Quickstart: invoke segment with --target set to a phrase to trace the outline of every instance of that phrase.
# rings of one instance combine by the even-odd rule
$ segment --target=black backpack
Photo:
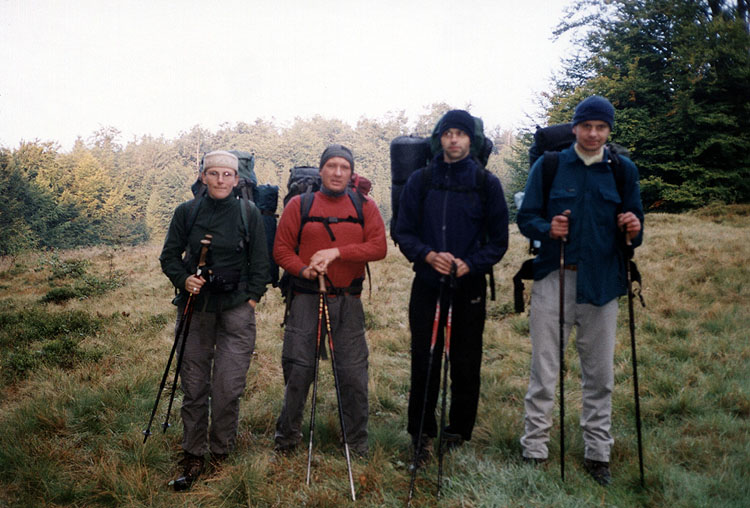
[[[449,188],[432,184],[432,173],[428,165],[433,157],[442,152],[442,148],[438,134],[441,120],[436,124],[430,137],[426,138],[415,136],[400,136],[393,139],[390,145],[390,152],[392,185],[391,194],[392,214],[390,226],[391,236],[395,244],[398,245],[398,239],[395,234],[395,230],[399,209],[399,200],[404,187],[410,175],[417,170],[422,170],[423,181],[421,186],[420,203],[423,203],[429,188],[437,188],[457,192],[477,192],[484,210],[487,198],[485,181],[489,172],[485,167],[492,152],[493,144],[491,140],[484,135],[483,121],[477,117],[473,117],[475,122],[475,142],[471,147],[471,155],[480,166],[481,170],[477,176],[475,185],[471,187]],[[489,277],[490,295],[491,300],[495,301],[495,286],[493,269],[488,272]],[[483,224],[483,241],[487,240],[487,225]]]
[[[534,136],[534,142],[529,149],[529,168],[533,165],[539,157],[543,155],[542,168],[542,192],[544,207],[543,214],[546,215],[546,209],[552,184],[556,174],[559,162],[559,152],[571,146],[576,140],[575,135],[572,131],[573,123],[557,124],[542,128],[538,126]],[[533,280],[533,258],[525,260],[513,278],[514,290],[514,309],[516,313],[524,312],[524,300],[523,295],[525,287],[523,280]],[[611,158],[610,164],[619,196],[623,197],[625,184],[625,176],[620,156],[628,156],[628,150],[620,145],[613,143],[607,145]],[[641,283],[640,274],[634,262],[630,259],[633,281]],[[531,239],[529,245],[529,253],[534,255],[538,254],[538,248]]]
[[[287,193],[283,201],[284,208],[294,196],[308,192],[314,192],[320,189],[321,184],[321,180],[318,167],[309,166],[296,166],[290,169],[290,174],[287,183]]]

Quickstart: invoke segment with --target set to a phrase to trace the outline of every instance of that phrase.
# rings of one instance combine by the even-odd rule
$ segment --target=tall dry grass
[[[647,489],[639,489],[627,313],[622,301],[615,364],[613,485],[606,490],[594,484],[581,469],[583,447],[577,422],[580,407],[579,366],[573,347],[568,349],[566,386],[567,482],[559,480],[557,422],[552,435],[550,462],[538,469],[519,461],[522,411],[530,355],[527,315],[513,315],[510,279],[526,256],[526,242],[512,225],[511,250],[496,267],[497,301],[489,302],[482,370],[482,394],[473,441],[446,457],[442,506],[747,506],[750,502],[750,377],[749,301],[750,283],[749,206],[724,209],[709,208],[689,215],[648,214],[645,244],[637,250],[647,308],[636,307]],[[94,333],[73,338],[79,350],[94,354],[69,367],[42,362],[20,378],[0,383],[0,506],[340,506],[349,504],[346,465],[340,452],[335,398],[329,361],[322,364],[312,486],[305,487],[306,450],[285,457],[273,454],[273,431],[284,391],[280,366],[282,305],[278,290],[272,288],[259,306],[256,352],[242,404],[238,448],[222,470],[206,476],[188,493],[174,494],[165,484],[174,475],[180,447],[179,392],[169,431],[155,433],[144,446],[142,435],[173,338],[172,288],[158,268],[159,245],[118,249],[100,248],[57,253],[61,261],[87,260],[87,272],[103,279],[116,276],[122,285],[102,296],[72,300],[60,305],[39,303],[51,287],[72,282],[50,278],[50,253],[29,253],[0,274],[0,320],[34,310],[50,316],[79,310],[100,324]],[[412,272],[404,258],[392,246],[386,260],[372,264],[372,299],[364,295],[370,352],[370,459],[353,461],[358,506],[403,506],[408,486],[409,439],[405,431],[410,362],[407,308]],[[436,465],[419,472],[414,506],[435,506]],[[3,356],[19,344],[8,344],[9,330],[0,332]],[[164,399],[152,429],[159,430],[166,406]],[[32,354],[43,349],[45,340],[37,338],[29,347]]]

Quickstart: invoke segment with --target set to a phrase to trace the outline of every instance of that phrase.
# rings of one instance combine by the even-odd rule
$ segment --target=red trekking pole
[[[438,465],[437,496],[439,499],[442,480],[443,466],[443,437],[445,426],[448,377],[448,369],[450,361],[450,343],[452,327],[453,295],[453,291],[455,287],[457,266],[452,262],[449,287],[449,304],[446,325],[444,348],[443,379],[441,411],[441,420],[440,435],[438,447]]]
[[[433,355],[437,339],[439,328],[441,305],[445,276],[440,278],[440,288],[438,297],[436,303],[430,346],[422,409],[417,437],[417,441],[414,450],[413,461],[411,471],[411,475],[410,486],[407,501],[407,506],[411,506],[411,501],[413,496],[418,465],[418,456],[422,443],[424,423],[427,403],[428,399],[429,385],[433,363]]]

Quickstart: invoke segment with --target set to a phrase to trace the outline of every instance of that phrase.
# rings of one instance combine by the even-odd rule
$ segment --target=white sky
[[[569,49],[566,41],[551,42],[551,32],[560,19],[567,0],[205,0],[0,0],[0,146],[15,148],[21,140],[54,140],[68,150],[77,136],[88,138],[97,129],[110,125],[122,131],[121,143],[146,134],[171,138],[197,124],[214,131],[221,123],[267,119],[283,125],[319,114],[327,118],[339,118],[355,125],[359,117],[382,118],[389,112],[404,110],[412,122],[431,103],[443,101],[460,108],[472,104],[471,113],[483,117],[486,127],[512,128],[527,124],[526,115],[538,113],[535,96],[549,87],[549,78]]]

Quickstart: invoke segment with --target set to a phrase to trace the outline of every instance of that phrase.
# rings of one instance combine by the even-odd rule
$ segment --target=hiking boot
[[[228,457],[228,454],[212,453],[209,459],[209,464],[211,468],[215,471],[219,471]]]
[[[529,464],[535,466],[539,466],[547,462],[548,458],[534,457],[530,457],[522,456],[523,461],[525,464]]]
[[[584,459],[584,468],[596,482],[603,486],[608,486],[611,482],[611,475],[608,462],[598,461],[590,459]]]
[[[357,443],[349,444],[349,448],[351,456],[366,460],[369,458],[369,447],[366,441],[363,443]]]
[[[173,487],[175,491],[185,491],[191,488],[192,485],[197,479],[203,471],[204,465],[204,460],[202,456],[195,455],[185,452],[183,457],[178,464],[183,468],[181,475],[169,483]]]
[[[463,445],[464,441],[463,437],[459,434],[453,433],[446,430],[443,430],[441,437],[443,445],[447,451],[451,451]]]
[[[286,456],[292,454],[296,449],[298,443],[283,443],[277,441],[274,447],[274,451],[278,454]]]
[[[413,439],[413,446],[416,450],[416,460],[409,465],[409,471],[413,471],[418,468],[423,467],[431,458],[433,451],[432,437],[423,436],[420,446],[417,448],[416,439]]]

